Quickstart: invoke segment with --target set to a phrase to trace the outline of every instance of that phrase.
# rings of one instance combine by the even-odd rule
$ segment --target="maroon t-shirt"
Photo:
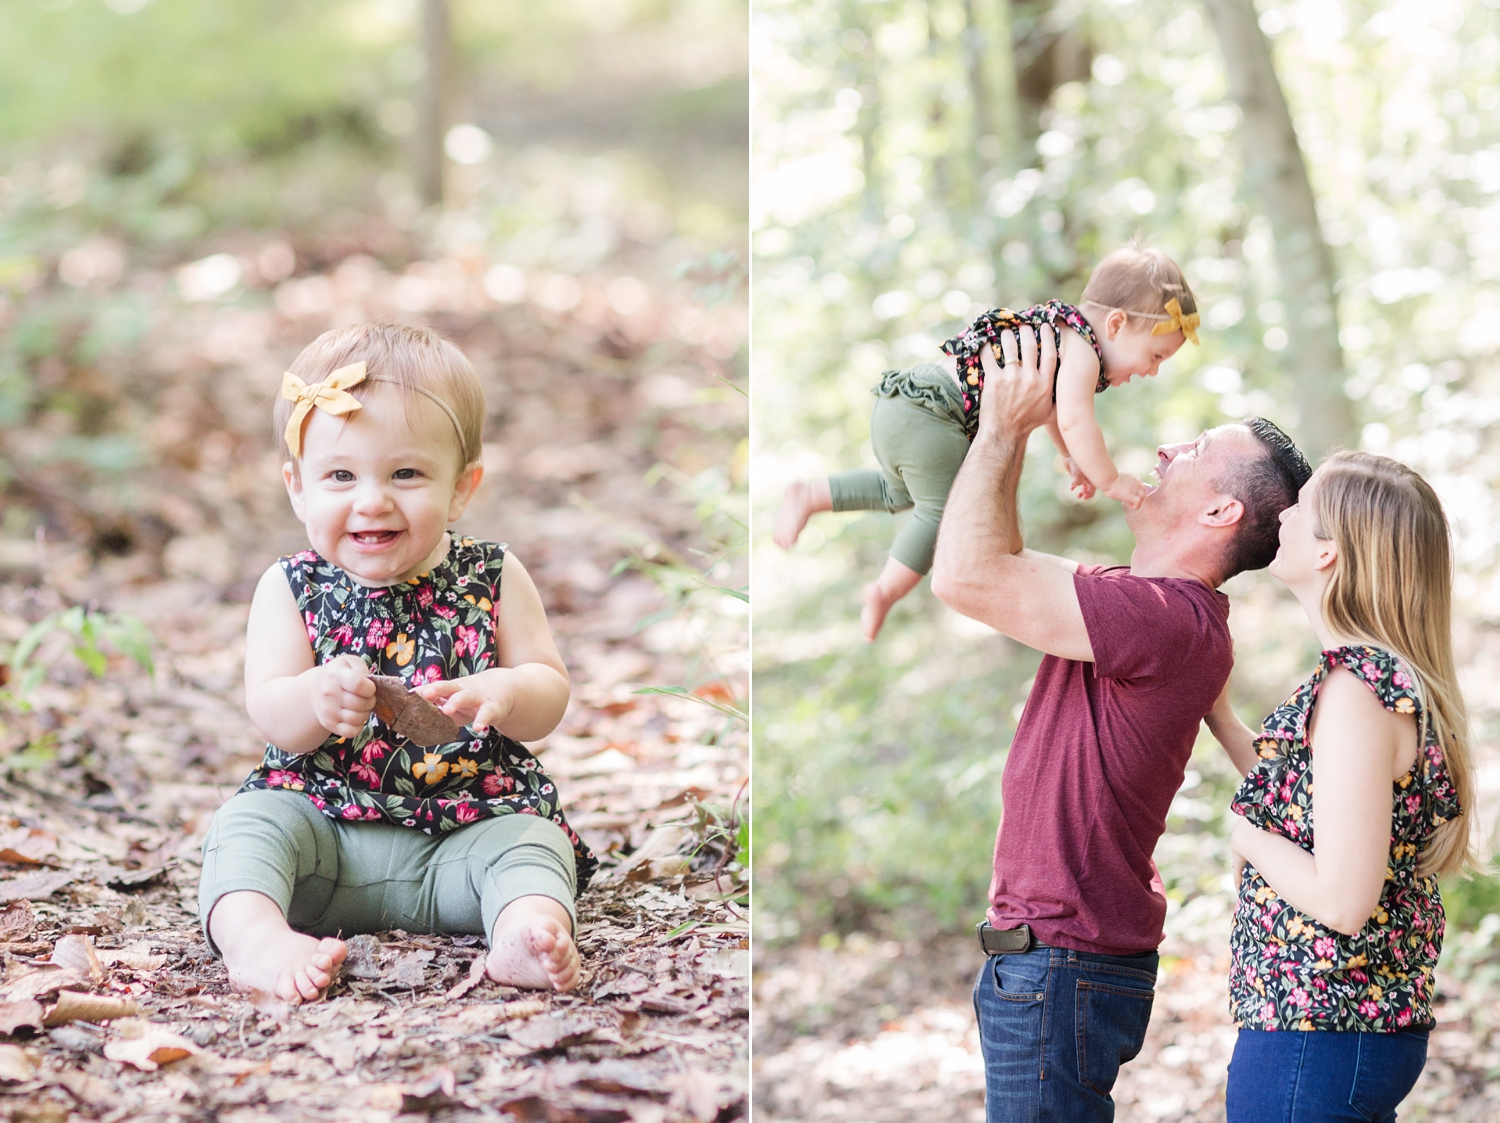
[[[1152,857],[1196,739],[1198,727],[1224,686],[1232,666],[1228,597],[1191,579],[1137,577],[1118,567],[1079,567],[1074,583],[1095,658],[1092,663],[1046,656],[1042,661],[1011,748],[1002,779],[1003,815],[996,842],[989,920],[997,928],[1029,923],[1037,942],[1087,952],[1125,956],[1154,949],[1160,943],[1167,904]]]

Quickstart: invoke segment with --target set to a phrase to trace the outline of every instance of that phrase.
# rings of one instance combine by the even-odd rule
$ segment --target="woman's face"
[[[1320,477],[1316,471],[1300,490],[1297,502],[1280,513],[1279,549],[1268,568],[1273,575],[1292,588],[1316,582],[1331,566],[1337,555],[1336,548],[1331,540],[1319,537],[1313,501]]]

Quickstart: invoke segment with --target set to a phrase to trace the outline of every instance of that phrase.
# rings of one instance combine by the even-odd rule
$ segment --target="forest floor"
[[[747,801],[748,751],[744,725],[722,707],[741,707],[748,688],[743,603],[703,585],[744,586],[742,557],[712,523],[739,501],[745,399],[720,380],[744,330],[743,306],[705,304],[686,282],[609,304],[605,278],[584,278],[567,312],[486,298],[475,263],[431,258],[403,264],[376,224],[365,237],[296,247],[303,274],[276,284],[255,280],[255,244],[217,246],[243,258],[250,291],[233,305],[173,305],[159,276],[126,281],[163,304],[141,344],[113,360],[44,359],[49,378],[79,383],[103,415],[127,416],[150,455],[125,477],[82,486],[60,459],[26,455],[45,425],[5,433],[13,500],[33,510],[36,533],[0,539],[0,637],[11,643],[52,611],[80,605],[140,619],[153,635],[154,673],[111,653],[102,677],[89,675],[59,630],[37,652],[47,678],[0,713],[0,1120],[31,1123],[85,1120],[516,1119],[564,1123],[736,1119],[747,1111],[749,931],[746,885],[731,844]],[[270,402],[289,359],[319,332],[340,322],[398,318],[428,321],[463,346],[487,383],[486,482],[459,531],[509,542],[534,576],[574,682],[573,705],[540,753],[572,823],[601,857],[602,869],[578,904],[583,983],[567,995],[504,988],[483,977],[481,940],[395,931],[354,938],[348,964],[323,1001],[289,1009],[232,992],[196,921],[199,850],[211,817],[262,754],[242,704],[243,634],[253,582],[276,557],[306,544],[286,504],[269,432]],[[645,686],[682,686],[678,695],[637,693]]]

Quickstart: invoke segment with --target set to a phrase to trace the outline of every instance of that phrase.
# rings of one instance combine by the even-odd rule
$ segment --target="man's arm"
[[[1093,661],[1094,655],[1074,586],[1075,563],[1024,549],[1015,500],[1028,436],[1051,414],[1051,390],[1057,357],[1050,331],[1042,333],[1040,355],[1034,333],[1022,331],[1018,357],[1015,336],[1006,332],[1001,341],[1006,371],[998,369],[988,349],[980,353],[987,373],[977,434],[950,493],[940,529],[932,574],[932,592],[949,607],[1043,652],[1074,660]]]

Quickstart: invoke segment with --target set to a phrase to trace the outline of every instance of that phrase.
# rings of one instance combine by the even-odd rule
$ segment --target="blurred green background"
[[[865,645],[858,628],[859,588],[875,576],[896,522],[881,513],[816,516],[789,555],[770,544],[771,517],[788,481],[875,463],[867,443],[870,390],[882,371],[936,355],[938,345],[984,307],[1077,296],[1094,261],[1134,234],[1168,251],[1184,266],[1203,313],[1202,347],[1186,346],[1155,379],[1099,398],[1099,419],[1121,469],[1148,474],[1158,445],[1243,416],[1265,414],[1306,439],[1310,384],[1323,376],[1348,417],[1336,437],[1414,464],[1443,495],[1457,540],[1457,642],[1480,755],[1481,817],[1492,823],[1500,786],[1500,712],[1489,684],[1497,661],[1496,479],[1500,474],[1500,117],[1500,5],[1478,0],[1378,3],[1355,0],[1266,0],[1257,7],[1316,199],[1314,235],[1329,250],[1337,320],[1319,311],[1337,358],[1310,373],[1303,345],[1317,318],[1287,266],[1299,248],[1272,228],[1259,171],[1244,160],[1242,120],[1208,8],[1156,0],[870,0],[761,0],[753,18],[754,729],[757,794],[757,939],[832,942],[856,930],[908,937],[970,926],[984,910],[1003,764],[1038,656],[938,605],[924,583],[894,610],[877,644]],[[1237,777],[1205,733],[1157,855],[1177,926],[1201,916],[1205,941],[1223,941],[1230,895],[1222,816]],[[1266,574],[1230,582],[1237,659],[1233,691],[1242,717],[1255,723],[1311,670],[1317,649],[1301,609]],[[1131,542],[1114,503],[1071,499],[1047,445],[1033,445],[1020,500],[1029,544],[1086,561],[1126,560]],[[1500,888],[1491,873],[1445,887],[1453,933],[1500,909]]]
[[[267,352],[349,319],[374,290],[391,291],[386,316],[417,317],[528,307],[560,329],[572,317],[637,325],[657,294],[718,311],[697,320],[683,311],[672,330],[708,344],[733,378],[744,379],[742,278],[747,247],[747,8],[734,0],[562,0],[544,5],[470,0],[20,0],[0,6],[0,481],[8,498],[0,539],[25,544],[37,531],[83,541],[94,556],[159,553],[178,527],[133,473],[176,458],[196,464],[207,420],[167,421],[159,393],[196,375],[218,388],[225,367],[278,363]],[[602,349],[634,353],[644,344],[601,327]]]

